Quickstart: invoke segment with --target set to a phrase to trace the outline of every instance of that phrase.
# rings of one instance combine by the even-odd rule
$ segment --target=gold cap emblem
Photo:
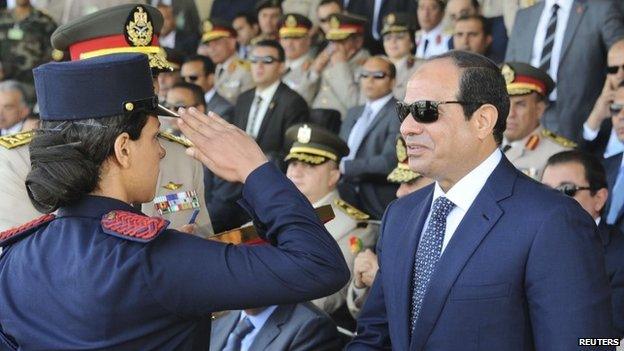
[[[515,73],[511,67],[508,65],[506,64],[502,67],[501,72],[507,85],[512,84],[515,78]]]
[[[289,15],[286,20],[285,22],[285,26],[289,28],[293,28],[297,26],[297,22],[296,18],[292,15]]]
[[[129,17],[125,29],[125,38],[129,45],[134,46],[150,46],[153,36],[153,27],[148,13],[144,10],[142,6],[136,6]]]
[[[386,22],[391,25],[395,23],[396,19],[395,15],[391,13],[392,14],[389,14],[386,18]]]
[[[333,29],[338,29],[340,27],[340,23],[339,19],[335,16],[331,18],[330,23],[330,28]]]
[[[311,129],[307,124],[302,125],[298,130],[297,137],[297,141],[300,143],[308,143],[310,142],[312,130]]]

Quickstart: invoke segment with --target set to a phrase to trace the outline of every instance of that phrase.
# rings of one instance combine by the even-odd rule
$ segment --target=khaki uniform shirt
[[[412,56],[407,56],[399,61],[395,66],[396,70],[396,74],[395,85],[393,91],[395,98],[399,101],[403,101],[405,97],[407,83],[412,75],[420,65],[422,65],[425,60],[415,58]]]
[[[249,63],[241,59],[235,54],[223,63],[217,65],[215,73],[216,79],[215,85],[218,93],[235,106],[238,97],[241,93],[254,87],[253,79],[251,75]]]
[[[313,80],[310,67],[312,63],[312,58],[306,55],[292,62],[287,63],[288,68],[282,78],[282,82],[287,85],[303,97],[310,106],[318,90],[318,80]]]

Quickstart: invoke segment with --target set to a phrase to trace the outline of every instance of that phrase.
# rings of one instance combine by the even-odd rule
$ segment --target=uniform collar
[[[299,68],[303,66],[304,63],[308,58],[309,57],[307,53],[298,58],[293,60],[288,60],[286,61],[286,65],[289,69],[294,70]]]
[[[57,217],[81,217],[100,218],[105,214],[111,211],[116,210],[126,211],[138,214],[145,215],[140,211],[127,203],[113,198],[93,195],[86,195],[74,205],[59,208]]]

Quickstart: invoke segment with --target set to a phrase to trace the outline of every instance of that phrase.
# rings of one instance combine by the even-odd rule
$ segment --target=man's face
[[[258,34],[258,30],[257,25],[250,25],[247,21],[245,17],[236,17],[232,23],[233,28],[237,31],[237,42],[241,45],[248,45],[252,39]]]
[[[363,76],[360,79],[361,90],[368,100],[375,100],[387,95],[391,92],[394,85],[394,79],[390,78],[388,65],[385,61],[378,58],[371,58],[366,61],[362,68],[361,72]],[[384,76],[382,77],[375,77],[376,74]]]
[[[444,15],[444,11],[439,4],[438,0],[419,0],[418,5],[417,12],[418,22],[424,31],[429,31],[439,25],[442,20]]]
[[[305,196],[311,203],[318,201],[335,188],[340,175],[335,162],[328,161],[319,165],[311,165],[300,161],[294,160],[288,164],[286,175]]]
[[[567,184],[580,187],[589,187],[589,183],[585,176],[585,170],[582,164],[575,162],[568,162],[552,165],[548,165],[544,170],[542,178],[542,183],[552,188]],[[602,195],[598,190],[592,195],[590,190],[578,190],[574,196],[574,198],[594,219],[598,217],[603,206],[604,206],[607,197]]]
[[[319,6],[317,10],[317,16],[319,23],[319,25],[323,33],[328,33],[330,28],[329,21],[329,15],[340,13],[340,8],[337,4],[333,3],[323,5]]]
[[[265,47],[257,46],[252,51],[252,56],[259,58],[258,62],[251,64],[251,71],[253,80],[255,84],[261,87],[265,87],[270,85],[280,79],[283,68],[283,62],[276,61],[279,59],[277,50],[272,47]],[[273,57],[273,63],[263,63],[261,59],[265,57]]]
[[[229,58],[235,53],[236,45],[236,39],[229,37],[219,38],[203,44],[198,47],[198,54],[204,55],[204,54],[211,58],[211,59],[215,64],[219,64],[225,62]]]
[[[477,15],[478,13],[477,9],[472,6],[471,0],[450,0],[447,5],[445,10],[452,24],[455,24],[458,19],[463,16],[473,15]]]
[[[484,55],[492,40],[491,36],[486,35],[481,22],[475,19],[469,19],[467,20],[463,20],[456,22],[454,29],[453,40],[455,49],[467,51]]]
[[[410,54],[414,44],[408,32],[399,32],[395,33],[389,33],[383,36],[383,44],[385,52],[388,57],[392,59],[399,59],[404,57]]]
[[[209,91],[213,86],[213,79],[209,79],[211,75],[206,75],[203,67],[203,63],[199,61],[190,61],[183,64],[181,68],[181,78],[185,81],[189,83],[195,84],[201,87],[204,92]]]
[[[612,66],[618,67],[617,73],[607,74],[607,78],[611,83],[611,85],[615,90],[624,79],[624,69],[621,67],[624,66],[624,45],[614,45],[608,54],[607,61],[608,66]]]
[[[477,136],[478,118],[466,119],[461,104],[440,104],[438,108],[439,114],[437,121],[430,123],[422,123],[415,120],[410,114],[401,124],[400,131],[406,143],[410,169],[434,180],[457,178],[464,172],[463,165],[467,164],[467,160],[473,160],[482,142]],[[460,72],[451,59],[438,59],[424,64],[417,70],[407,84],[405,103],[427,100],[434,101],[458,101]]]
[[[546,106],[544,102],[540,100],[538,94],[534,92],[526,95],[516,96],[510,96],[510,111],[507,119],[506,128],[504,135],[507,141],[511,142],[521,140],[527,136],[539,126],[540,120]]]
[[[615,130],[619,140],[624,144],[624,109],[621,109],[618,114],[613,114],[611,118],[612,118],[613,130]],[[615,96],[614,103],[618,105],[624,105],[624,86],[617,89]]]
[[[286,58],[289,60],[294,60],[299,58],[308,53],[310,46],[310,38],[306,35],[307,36],[296,38],[281,38],[280,43],[284,49]]]
[[[271,36],[275,36],[277,32],[278,28],[279,19],[281,15],[281,9],[277,7],[269,7],[263,9],[259,11],[258,16],[258,22],[260,29],[261,33],[267,35]]]
[[[7,90],[9,91],[0,92],[0,129],[7,129],[12,127],[27,117],[29,113],[29,109],[23,100],[21,92],[14,90]]]
[[[173,12],[173,8],[170,6],[164,5],[160,5],[159,4],[158,9],[162,15],[164,20],[160,35],[163,36],[168,34],[173,30],[175,29],[175,18]]]
[[[163,72],[159,73],[157,78],[160,89],[159,90],[159,94],[166,95],[166,92],[175,84],[181,81],[181,75],[180,70],[175,70],[171,72]]]
[[[195,100],[194,96],[191,90],[179,87],[168,90],[166,97],[166,106],[172,110],[176,111],[180,108],[186,108],[195,107],[201,109],[202,104],[198,104]]]

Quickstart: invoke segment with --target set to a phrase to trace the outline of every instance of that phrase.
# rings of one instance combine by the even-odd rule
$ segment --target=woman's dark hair
[[[95,190],[100,180],[102,163],[114,153],[114,144],[117,137],[126,131],[132,140],[136,140],[140,137],[141,131],[147,122],[148,116],[144,111],[132,114],[111,116],[102,118],[72,121],[43,121],[41,128],[29,146],[31,165],[31,170],[28,174],[25,181],[27,192],[32,203],[37,210],[44,213],[50,213],[60,207],[69,205],[76,202],[85,195]]]

